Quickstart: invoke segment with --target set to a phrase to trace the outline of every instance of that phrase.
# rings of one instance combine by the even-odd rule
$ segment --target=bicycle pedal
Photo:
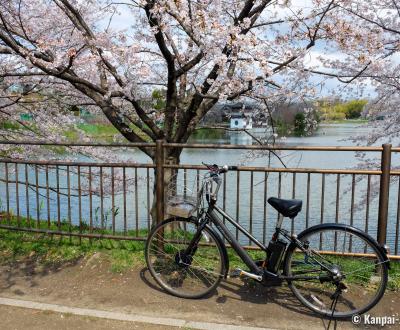
[[[232,270],[229,275],[230,278],[236,278],[241,276],[242,270],[238,268],[233,270]]]

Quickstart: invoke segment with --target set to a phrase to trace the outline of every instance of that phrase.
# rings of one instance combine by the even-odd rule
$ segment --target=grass
[[[77,128],[85,132],[86,134],[94,136],[103,137],[109,137],[119,133],[119,132],[115,127],[110,124],[95,124],[81,123],[77,125]]]
[[[22,129],[23,127],[23,126],[17,123],[12,122],[8,121],[2,121],[4,122],[0,122],[0,129],[15,130]]]
[[[30,232],[21,232],[1,229],[0,232],[0,263],[24,262],[28,260],[34,261],[39,265],[55,265],[75,262],[82,258],[91,256],[98,252],[104,258],[110,262],[110,271],[120,273],[136,266],[145,266],[143,250],[144,252],[144,241],[120,241],[102,238],[82,238]],[[18,222],[16,216],[11,216],[9,221],[4,219],[2,223],[25,228],[29,227],[47,229],[55,231],[59,231],[76,233],[80,230],[83,232],[89,232],[89,228],[87,224],[82,224],[81,229],[77,226],[71,226],[65,221],[61,222],[59,226],[52,220],[49,227],[46,220],[38,222],[21,217]],[[111,229],[98,229],[94,228],[92,233],[103,234],[112,234]],[[137,236],[144,237],[147,235],[147,230],[140,230]],[[132,237],[136,235],[136,231],[128,231],[127,234]]]
[[[74,225],[69,223],[66,219],[61,220],[59,224],[54,220],[46,221],[48,220],[42,220],[38,221],[30,217],[29,219],[25,217],[21,216],[18,219],[11,209],[9,219],[7,218],[7,214],[4,212],[0,212],[0,220],[5,224],[17,227],[26,228],[45,229],[47,230],[77,233],[91,233],[105,235],[109,235],[113,234],[112,228],[110,223],[111,221],[111,211],[104,212],[104,223],[101,229],[99,215],[95,215],[93,222],[92,229],[90,232],[90,224],[83,218],[81,224]],[[139,229],[137,233],[136,230],[127,230],[126,235],[133,237],[147,237],[148,233],[148,229]],[[123,235],[123,232],[116,230],[116,234]]]
[[[114,138],[117,136],[122,139],[121,133],[110,123],[98,123],[92,124],[84,122],[83,123],[79,123],[75,126],[73,125],[62,131],[61,134],[71,142],[78,141],[80,138],[80,133],[83,132],[93,141],[110,142],[108,143],[114,142]],[[0,129],[11,130],[26,129],[25,127],[17,123],[12,122],[8,121],[0,122]],[[131,124],[130,128],[138,135],[146,141],[152,142],[150,138],[137,127]],[[65,148],[61,147],[57,149],[54,147],[46,147],[49,149],[57,153],[61,154],[66,153]],[[31,130],[37,132],[38,130],[35,122],[26,122],[25,124],[29,126]],[[59,134],[60,132],[56,131],[58,132],[53,132]]]
[[[400,262],[391,262],[391,268],[389,271],[389,275],[388,288],[389,290],[400,291]]]
[[[30,261],[34,261],[39,265],[55,266],[78,261],[82,258],[91,256],[98,253],[110,262],[110,271],[118,273],[122,272],[137,266],[145,266],[143,253],[144,247],[144,242],[136,241],[114,241],[106,239],[85,239],[51,236],[43,234],[10,231],[6,230],[0,230],[0,263],[4,264],[7,263]]]
[[[63,132],[64,136],[71,141],[75,141],[79,140],[79,130],[83,131],[87,135],[95,141],[113,142],[115,136],[119,136],[122,138],[121,134],[113,125],[109,124],[103,124],[99,123],[95,124],[84,123],[76,124],[76,127],[71,127]],[[131,126],[131,128],[137,135],[141,136],[144,140],[148,140],[150,143],[149,137],[142,132],[141,130],[134,126]]]
[[[97,140],[103,140],[107,142],[112,142],[115,135],[119,134],[118,130],[110,124],[95,124],[81,123],[76,125],[76,127],[71,127],[63,132],[63,134],[68,140],[73,141],[77,141],[79,138],[79,130],[83,131],[88,136]]]
[[[342,256],[328,255],[324,255],[323,259],[333,264],[338,265],[343,273],[347,274],[345,281],[349,283],[358,284],[364,286],[367,282],[368,286],[373,285],[373,284],[374,270],[376,266],[374,259],[356,258],[350,258]],[[293,274],[300,274],[305,271],[305,272],[319,268],[318,264],[311,258],[306,259],[302,253],[295,253],[291,263],[291,267]],[[390,280],[391,282],[391,287],[395,288],[398,284],[395,277],[391,276]],[[395,276],[396,268],[392,274]],[[317,261],[322,259],[316,257]]]
[[[349,124],[353,123],[360,124],[365,124],[369,122],[369,120],[367,119],[339,119],[337,120],[324,120],[320,123],[327,124]]]

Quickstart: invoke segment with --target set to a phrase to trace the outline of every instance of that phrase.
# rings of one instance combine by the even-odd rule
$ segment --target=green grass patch
[[[81,224],[71,224],[65,219],[61,220],[59,223],[54,220],[46,221],[48,220],[36,220],[31,217],[29,218],[20,216],[19,218],[11,211],[8,219],[6,212],[0,213],[0,222],[5,225],[16,227],[25,228],[44,229],[57,232],[72,233],[86,233],[102,235],[110,235],[114,234],[122,237],[125,233],[121,230],[113,232],[111,225],[110,213],[105,213],[103,226],[99,225],[101,220],[96,217],[93,221],[92,228],[91,228],[88,221],[83,218]],[[140,237],[145,238],[148,234],[148,229],[140,229],[137,231],[132,229],[126,231],[126,236],[135,237]]]
[[[75,141],[79,140],[81,130],[87,135],[94,141],[113,142],[116,135],[122,137],[121,133],[111,124],[100,124],[102,123],[95,124],[83,123],[79,123],[75,127],[71,127],[63,132],[64,136],[70,141]],[[133,125],[130,128],[138,135],[145,140],[151,142],[150,138],[145,134],[138,128]]]
[[[322,122],[325,124],[365,124],[369,122],[369,120],[367,119],[340,119],[336,120],[323,120]]]
[[[79,135],[78,131],[77,131],[73,129],[71,129],[64,131],[63,134],[69,141],[75,141],[79,139]]]
[[[388,289],[398,291],[400,291],[400,263],[398,260],[397,262],[393,261],[391,263],[391,269],[389,270],[389,274]]]
[[[145,243],[142,241],[125,241],[102,238],[82,238],[71,236],[30,232],[21,232],[10,230],[0,229],[0,263],[17,262],[27,260],[35,261],[39,264],[54,265],[68,263],[77,261],[82,258],[89,257],[95,253],[99,253],[109,261],[112,272],[120,272],[136,266],[145,264],[143,252]],[[94,228],[90,231],[89,227],[86,223],[82,223],[81,226],[74,226],[65,221],[58,223],[52,220],[51,222],[34,220],[21,217],[18,220],[14,215],[10,215],[10,219],[5,218],[5,214],[1,214],[3,224],[24,228],[44,229],[54,231],[61,231],[65,233],[90,233],[104,235],[112,235],[112,229],[104,229]],[[129,231],[125,234],[130,237],[147,237],[147,230],[143,229],[137,233],[134,229]],[[122,233],[116,232],[122,236]]]
[[[227,249],[228,253],[229,263],[230,269],[240,268],[244,270],[248,269],[248,268],[241,259],[232,248]],[[248,254],[255,260],[265,260],[266,258],[266,253],[262,251],[252,250],[247,250]]]
[[[131,244],[129,249],[116,248],[112,249],[108,255],[108,257],[111,263],[111,271],[113,272],[120,273],[139,265],[145,265],[144,252],[144,243],[140,242],[135,244]]]
[[[25,232],[19,232],[4,230],[0,230],[0,263],[33,261],[40,265],[53,265],[55,266],[75,262],[82,258],[91,256],[98,253],[109,261],[111,272],[122,272],[139,265],[144,266],[145,264],[143,252],[144,248],[144,242],[138,241],[127,241],[119,242],[107,239],[93,239],[59,236],[42,234]]]
[[[86,134],[96,136],[102,137],[112,136],[116,134],[119,134],[119,132],[115,127],[110,124],[95,124],[81,123],[77,125],[77,128],[85,132]]]
[[[114,126],[110,124],[98,124],[80,123],[75,126],[71,126],[66,130],[64,130],[62,134],[71,142],[78,141],[80,137],[80,133],[84,133],[95,141],[97,140],[107,142],[113,142],[114,135],[120,134],[118,130]]]
[[[95,138],[105,139],[114,137],[116,135],[121,135],[120,133],[113,125],[109,124],[95,124],[81,123],[77,125],[78,129],[83,131],[84,132],[88,135]],[[148,138],[141,130],[134,126],[129,127],[137,134],[143,138],[148,140]]]
[[[23,127],[23,126],[15,122],[5,121],[1,122],[0,123],[0,129],[16,130],[24,128]]]

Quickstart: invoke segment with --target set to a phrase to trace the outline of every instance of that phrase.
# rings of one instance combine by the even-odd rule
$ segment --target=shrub
[[[302,136],[306,134],[306,118],[304,113],[300,112],[296,114],[294,120],[294,131],[295,135],[300,136]]]

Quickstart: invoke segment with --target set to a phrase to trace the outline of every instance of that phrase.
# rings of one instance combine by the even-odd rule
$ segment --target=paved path
[[[117,329],[119,325],[125,326],[130,325],[151,326],[151,328],[164,328],[162,329],[174,328],[226,330],[271,330],[273,329],[235,325],[224,324],[209,322],[199,322],[182,319],[151,316],[136,314],[129,314],[84,308],[80,308],[51,304],[35,302],[17,299],[3,298],[0,297],[0,311],[2,330],[10,322],[10,327],[15,327],[15,322],[23,320],[23,323],[28,323],[26,319],[21,317],[21,313],[36,316],[31,319],[38,321],[39,318],[39,324],[47,324],[46,327],[49,328],[48,322],[59,325],[63,323],[65,327],[73,328],[72,324],[68,324],[72,317],[80,323],[89,324],[95,328],[90,322],[95,320],[102,325],[109,326]],[[8,308],[9,321],[5,324],[2,320],[7,319],[1,309],[7,307],[17,307],[17,310]],[[54,312],[49,314],[43,314],[47,320],[43,321],[35,312],[25,310],[27,309],[44,312]],[[69,315],[69,320],[64,321],[65,315]],[[98,320],[99,319],[105,320],[105,324]],[[122,322],[112,322],[114,321],[124,321]],[[26,309],[21,311],[21,308]]]
[[[54,312],[46,310],[44,311],[35,309],[21,308],[12,306],[0,305],[0,314],[1,330],[42,330],[46,329],[51,330],[71,330],[129,330],[133,329],[144,330],[159,330],[161,325],[128,321],[119,321],[107,319]],[[170,326],[162,326],[162,330],[176,330],[180,328]]]

